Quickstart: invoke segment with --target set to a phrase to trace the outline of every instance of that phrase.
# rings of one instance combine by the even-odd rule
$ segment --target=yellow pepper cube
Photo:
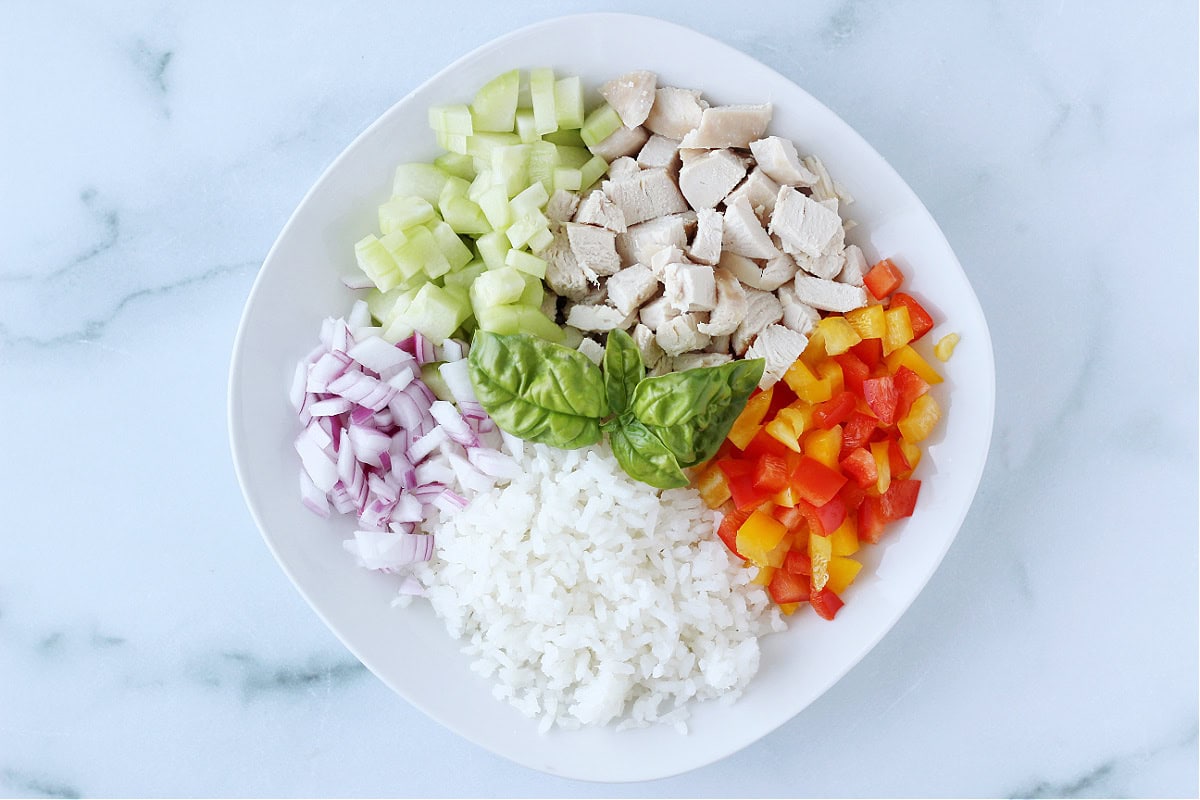
[[[843,429],[839,424],[827,430],[823,429],[814,430],[805,435],[802,443],[803,453],[832,469],[840,471],[838,459],[841,450]]]
[[[836,594],[841,595],[844,591],[853,581],[861,569],[863,564],[847,557],[833,556],[830,560],[828,567],[828,588]]]
[[[751,583],[766,587],[771,581],[776,569],[765,565],[764,567],[759,567],[755,576],[751,579]]]
[[[941,411],[940,407],[930,394],[926,394],[917,398],[913,403],[907,415],[899,421],[898,428],[903,438],[909,442],[914,444],[927,438],[941,418]]]
[[[772,501],[778,506],[789,508],[795,508],[798,497],[792,487],[786,487],[772,497]]]
[[[766,433],[795,452],[802,452],[801,447],[798,437],[790,423],[784,419],[778,417],[766,425],[764,429]]]
[[[838,316],[831,316],[823,319],[819,322],[817,327],[821,330],[826,354],[832,356],[844,353],[852,347],[862,341],[862,338],[844,317]]]
[[[768,514],[756,509],[739,528],[736,538],[737,551],[754,564],[760,567],[769,566],[773,552],[782,542],[787,532],[786,526]]]
[[[844,374],[840,364],[836,361],[832,360],[828,360],[818,365],[817,375],[823,380],[829,381],[830,387],[830,397],[843,391],[844,387]]]
[[[879,493],[882,494],[887,491],[890,485],[891,477],[888,441],[870,443],[870,451],[876,465],[878,476],[876,485]]]
[[[731,441],[740,449],[744,449],[758,432],[761,428],[761,422],[769,408],[773,395],[773,387],[751,397],[747,402],[741,413],[731,428],[727,438]]]
[[[920,461],[922,456],[922,452],[919,446],[901,438],[899,441],[899,446],[905,458],[908,462],[910,466],[910,472],[915,470]]]
[[[812,427],[812,406],[804,401],[799,400],[794,403],[781,409],[777,414],[776,418],[784,421],[791,426],[794,433],[798,436]]]
[[[838,528],[829,536],[833,556],[850,556],[859,550],[859,544],[857,533],[857,527],[854,514],[848,514],[846,518]]]
[[[870,305],[865,307],[848,312],[844,315],[846,320],[855,330],[862,339],[868,339],[873,338],[882,339],[886,332],[886,325],[883,305]]]
[[[783,603],[778,605],[783,614],[789,616],[793,614],[798,609],[801,604],[799,603]]]
[[[885,356],[908,344],[914,337],[908,306],[898,305],[889,309],[885,313],[885,334],[883,338],[883,352]]]
[[[832,557],[832,544],[829,538],[817,534],[809,533],[809,556],[812,564],[811,585],[812,591],[818,591],[825,587],[829,579],[829,567]]]
[[[697,477],[694,485],[706,505],[711,509],[718,508],[731,498],[731,492],[724,474],[714,463],[710,463]]]
[[[827,357],[825,349],[824,336],[822,329],[819,326],[810,331],[807,344],[799,359],[808,365],[813,368]]]
[[[902,365],[907,367],[918,375],[931,385],[943,382],[941,375],[910,345],[904,345],[886,356],[884,360],[889,372],[894,375]]]
[[[819,377],[811,366],[802,360],[797,360],[784,375],[784,380],[797,397],[809,403],[818,403],[830,399],[833,395],[832,383],[827,379]]]
[[[934,348],[934,354],[941,362],[947,362],[951,356],[955,348],[960,341],[960,337],[958,333],[949,333],[941,338],[936,344]]]

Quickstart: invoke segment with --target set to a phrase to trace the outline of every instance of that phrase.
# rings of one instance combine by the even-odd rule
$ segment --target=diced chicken
[[[774,293],[752,289],[746,289],[746,310],[741,323],[733,334],[731,345],[732,352],[739,357],[745,354],[750,345],[759,334],[769,326],[778,323],[782,318],[783,312],[782,305]]]
[[[606,303],[608,296],[608,292],[606,284],[594,287],[584,296],[575,302],[579,305],[600,305]]]
[[[639,322],[632,331],[632,337],[642,357],[643,362],[647,369],[651,370],[665,358],[665,354],[657,342],[654,331]]]
[[[658,280],[647,266],[640,264],[635,264],[620,271],[606,281],[609,302],[624,314],[632,314],[658,291]]]
[[[550,197],[545,208],[544,214],[552,225],[560,225],[572,219],[580,203],[578,195],[574,192],[558,189]]]
[[[714,337],[726,336],[735,332],[746,315],[748,304],[745,290],[737,278],[726,269],[718,268],[713,271],[716,294],[716,306],[711,313],[708,321],[700,325],[700,331]]]
[[[607,331],[628,328],[635,321],[632,315],[623,314],[617,309],[609,305],[590,305],[576,304],[569,308],[566,323],[583,331]]]
[[[790,329],[802,334],[808,334],[820,320],[820,314],[816,309],[799,300],[794,285],[789,284],[781,287],[776,294],[783,307],[782,324]]]
[[[778,324],[773,324],[766,327],[756,338],[745,354],[747,358],[763,358],[765,362],[764,372],[759,384],[759,388],[766,389],[778,382],[805,349],[808,340],[805,335]]]
[[[672,306],[665,296],[661,296],[642,306],[639,312],[639,318],[641,323],[651,330],[655,332],[670,320],[680,315],[679,311]]]
[[[726,334],[725,335],[713,336],[708,346],[705,348],[705,352],[724,354],[728,354],[730,346],[730,336]]]
[[[723,231],[723,214],[708,208],[697,211],[697,231],[687,252],[692,260],[698,263],[714,265],[719,261],[722,247]]]
[[[778,250],[751,207],[748,198],[741,196],[731,203],[727,204],[724,215],[722,244],[723,250],[751,258],[771,259],[778,255]]]
[[[657,280],[661,282],[665,281],[665,274],[667,265],[677,263],[688,263],[681,249],[676,244],[671,244],[660,249],[651,256],[650,263],[650,270]]]
[[[622,211],[627,225],[633,225],[648,220],[688,210],[687,202],[665,169],[650,169],[641,171],[635,176],[617,180],[607,180],[601,185],[606,194]]]
[[[599,366],[603,360],[604,350],[603,346],[594,340],[585,336],[580,342],[577,350],[586,356],[595,364]]]
[[[689,218],[694,218],[695,212],[686,212],[682,214],[665,216],[630,226],[626,233],[617,235],[616,245],[623,267],[636,263],[650,264],[655,253],[665,247],[673,245],[681,249],[686,248],[688,239]]]
[[[719,366],[732,360],[732,356],[727,353],[699,352],[691,352],[675,356],[672,360],[672,371],[684,371],[695,368]]]
[[[768,222],[774,209],[780,185],[770,178],[756,166],[741,184],[732,191],[725,199],[726,206],[732,203],[740,197],[746,197],[759,220],[764,224]]]
[[[679,172],[679,189],[691,207],[696,210],[714,208],[746,175],[747,167],[744,159],[728,149],[705,151],[704,155],[690,160],[682,166]]]
[[[792,141],[776,136],[770,136],[750,143],[749,147],[760,169],[769,177],[780,184],[794,186],[812,186],[819,178],[801,162],[795,146]]]
[[[696,315],[689,313],[684,313],[667,321],[656,330],[656,340],[665,353],[670,356],[676,356],[683,353],[702,349],[709,343],[710,337],[698,330],[698,324]]]
[[[798,274],[794,280],[795,293],[798,300],[820,310],[839,312],[847,312],[865,306],[867,302],[866,292],[863,288],[844,283]]]
[[[609,165],[607,176],[611,180],[619,180],[636,176],[641,171],[641,167],[635,159],[629,156],[622,156],[612,161]]]
[[[719,260],[719,267],[727,271],[739,281],[752,288],[761,288],[762,278],[762,269],[755,261],[740,255],[735,254],[729,251],[723,251]]]
[[[844,266],[845,260],[844,251],[839,249],[814,258],[802,253],[795,253],[795,263],[804,271],[819,278],[832,279],[840,273]]]
[[[558,295],[553,292],[543,292],[543,297],[540,306],[540,311],[548,318],[553,321],[558,322]]]
[[[791,281],[798,271],[796,263],[791,256],[784,253],[778,253],[775,257],[768,259],[762,270],[760,281],[761,285],[756,288],[772,291],[777,289]]]
[[[634,127],[622,126],[605,139],[589,148],[592,153],[600,156],[610,162],[620,157],[634,155],[639,152],[649,138],[649,132],[643,127]]]
[[[811,257],[816,257],[843,248],[844,232],[841,219],[836,211],[807,197],[792,187],[782,186],[777,197],[776,206],[771,218],[770,231],[778,236],[790,252],[802,253]]]
[[[708,153],[709,150],[702,148],[681,148],[678,151],[680,156],[681,164],[686,164]]]
[[[568,222],[565,227],[572,252],[578,264],[583,268],[599,276],[614,275],[620,268],[620,261],[615,246],[615,233],[610,230],[594,226]]]
[[[608,103],[617,113],[626,127],[637,127],[645,122],[656,99],[657,77],[655,73],[643,70],[639,70],[625,74],[604,84],[599,91]]]
[[[669,263],[664,268],[664,296],[677,309],[684,312],[709,311],[716,307],[716,294],[713,270],[711,266],[677,263]]]
[[[597,189],[589,193],[582,201],[578,202],[578,209],[574,215],[574,222],[584,224],[599,226],[618,233],[624,233],[627,229],[623,213],[608,198],[601,190]]]
[[[834,184],[822,161],[818,157],[811,155],[802,159],[803,165],[811,171],[818,178],[812,185],[812,197],[818,201],[836,198],[837,194]]]
[[[772,115],[772,106],[768,103],[759,105],[734,105],[709,107],[702,112],[700,124],[681,140],[681,148],[719,148],[730,147],[747,148],[751,142],[762,137],[770,122]]]
[[[537,254],[547,262],[546,282],[555,294],[574,300],[579,300],[590,292],[598,280],[597,274],[579,265],[574,255],[565,229],[560,229],[554,233],[552,243],[544,250]]]
[[[840,282],[858,286],[863,286],[865,274],[869,268],[868,263],[862,251],[858,246],[852,244],[846,246],[844,253],[845,262],[841,271],[834,279]]]
[[[650,137],[637,156],[637,162],[641,168],[662,168],[672,172],[678,171],[680,164],[680,157],[678,149],[679,141],[655,134]]]
[[[654,133],[672,139],[681,139],[700,124],[704,108],[698,91],[667,87],[661,87],[656,90],[654,103],[644,123],[645,127]]]

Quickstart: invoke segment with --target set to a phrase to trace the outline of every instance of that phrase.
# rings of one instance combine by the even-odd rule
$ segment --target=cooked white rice
[[[713,531],[720,515],[707,509],[693,489],[659,491],[626,476],[606,445],[570,451],[528,444],[519,458],[526,470],[520,479],[475,496],[467,509],[454,513],[441,512],[424,527],[436,535],[437,556],[417,570],[434,609],[452,636],[463,640],[475,672],[496,682],[492,693],[540,722],[541,730],[618,722],[620,728],[667,722],[686,732],[687,701],[737,697],[759,667],[758,636],[786,627],[764,590],[749,585],[752,572],[735,563]]]

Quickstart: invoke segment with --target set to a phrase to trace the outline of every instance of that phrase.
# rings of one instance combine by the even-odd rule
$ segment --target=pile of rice
[[[464,640],[475,672],[496,682],[492,692],[530,717],[540,717],[540,731],[618,722],[618,729],[667,722],[686,733],[687,702],[715,698],[731,703],[759,669],[758,636],[786,627],[779,613],[760,587],[747,586],[753,573],[735,563],[713,531],[719,519],[691,489],[659,491],[626,476],[606,445],[567,451],[527,444],[519,455],[525,473],[507,485],[477,494],[464,511],[439,511],[424,527],[436,535],[437,556],[417,570],[433,607],[453,637]]]

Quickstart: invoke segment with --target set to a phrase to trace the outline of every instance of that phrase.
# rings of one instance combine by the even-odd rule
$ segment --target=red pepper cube
[[[847,513],[846,504],[836,495],[822,506],[815,508],[815,512],[823,529],[825,535],[829,535],[844,523]]]
[[[857,532],[860,542],[874,544],[879,542],[885,529],[887,521],[883,511],[880,497],[867,495],[859,506],[857,516]]]
[[[843,427],[843,440],[840,458],[845,458],[848,453],[867,444],[878,423],[877,419],[865,413],[855,411],[849,417]]]
[[[753,482],[755,487],[773,494],[782,490],[787,484],[788,474],[786,460],[780,455],[764,454],[755,465]]]
[[[921,338],[933,328],[934,324],[932,317],[922,305],[908,293],[896,292],[892,296],[890,302],[891,307],[902,305],[908,308],[914,341]]]
[[[863,384],[863,392],[866,403],[879,420],[882,425],[893,425],[897,418],[897,410],[900,398],[895,386],[894,380],[890,375],[866,380]]]
[[[900,366],[896,371],[893,377],[893,382],[899,396],[899,400],[896,412],[896,420],[902,419],[908,412],[915,400],[929,391],[930,384],[907,366]]]
[[[854,394],[849,391],[842,391],[829,400],[818,404],[813,408],[813,421],[819,428],[830,429],[848,419],[855,410],[856,406],[856,399]]]
[[[798,550],[790,550],[785,558],[783,568],[786,571],[798,576],[811,576],[812,572],[812,563],[808,554]]]
[[[884,259],[872,267],[864,276],[864,283],[866,287],[877,300],[882,300],[899,288],[903,280],[903,274],[895,264],[889,259]]]
[[[833,357],[842,368],[843,382],[846,389],[860,395],[862,390],[862,382],[870,376],[870,367],[852,349]]]
[[[809,456],[802,456],[791,477],[791,484],[802,499],[817,507],[824,505],[831,500],[848,480],[845,476]]]
[[[805,578],[796,575],[785,569],[776,569],[767,588],[772,599],[779,604],[802,602],[808,600],[810,595],[809,582]]]
[[[873,456],[865,447],[859,446],[854,449],[840,461],[841,468],[856,484],[864,489],[876,483],[878,479],[878,468]]]
[[[745,560],[744,556],[737,551],[736,546],[737,531],[755,510],[754,506],[735,510],[725,515],[718,529],[718,536],[726,545],[732,553],[740,559]]]
[[[840,597],[827,587],[811,594],[810,601],[814,609],[818,615],[827,620],[833,620],[837,613],[844,604]]]
[[[867,366],[869,370],[873,370],[883,362],[883,351],[882,340],[878,338],[863,339],[860,343],[853,346],[849,352],[853,353],[861,362]]]
[[[909,479],[907,480],[893,480],[890,484],[888,490],[880,497],[881,511],[885,519],[889,521],[897,520],[911,516],[914,511],[922,481]]]

